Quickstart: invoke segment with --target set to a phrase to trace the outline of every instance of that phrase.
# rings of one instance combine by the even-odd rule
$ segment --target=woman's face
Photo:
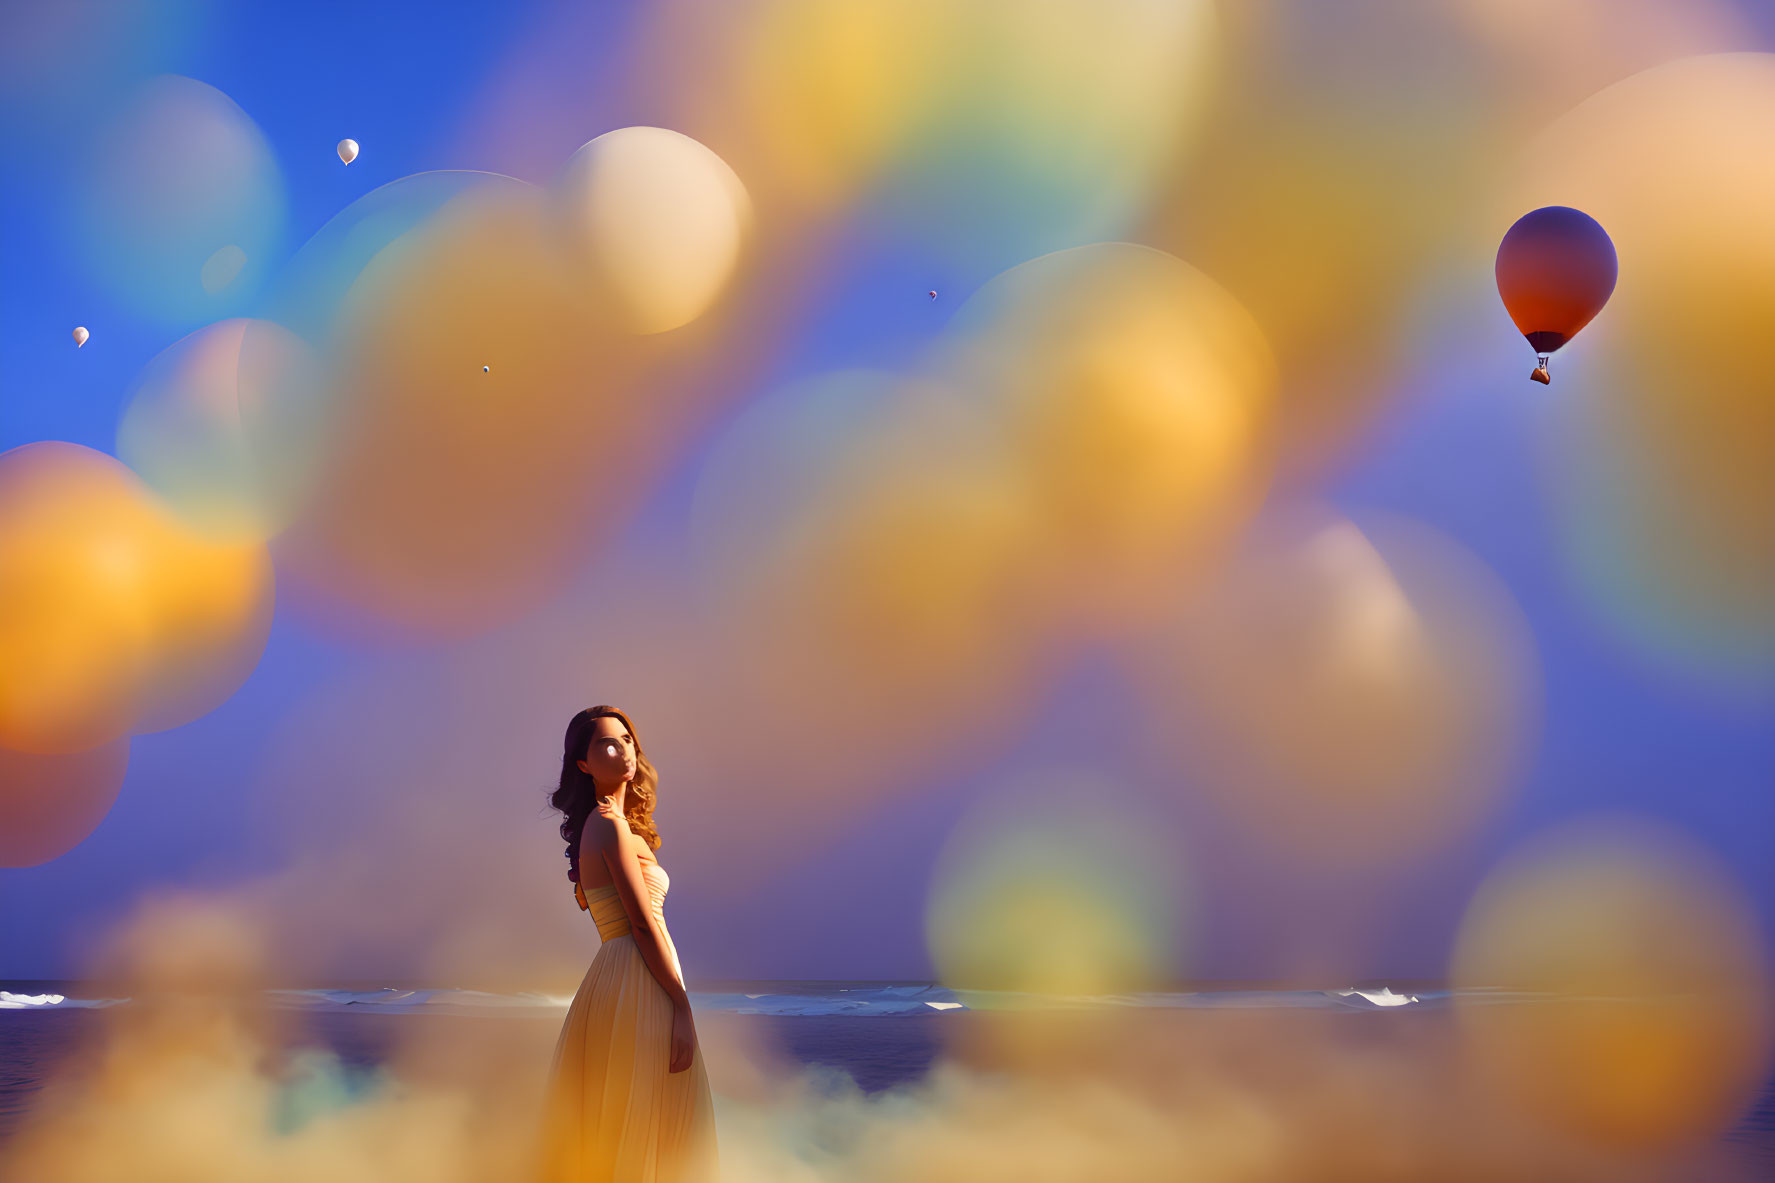
[[[614,785],[631,779],[636,771],[636,749],[634,740],[620,718],[605,716],[595,720],[593,733],[585,757],[579,763],[579,768],[600,784]]]

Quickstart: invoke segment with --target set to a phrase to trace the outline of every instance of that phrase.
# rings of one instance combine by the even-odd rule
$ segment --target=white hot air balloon
[[[348,165],[355,159],[359,152],[359,146],[355,140],[347,138],[341,140],[337,146],[337,153],[342,162]]]
[[[90,335],[87,329],[83,326],[77,326],[72,331],[72,335],[77,347],[83,347]]]

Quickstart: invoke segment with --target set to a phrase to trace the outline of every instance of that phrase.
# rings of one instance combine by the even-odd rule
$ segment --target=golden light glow
[[[983,287],[958,313],[939,352],[944,376],[977,401],[1005,437],[1015,471],[1046,531],[1044,577],[1063,585],[1100,627],[1133,628],[1156,608],[1152,598],[1182,563],[1198,562],[1247,516],[1266,487],[1273,365],[1260,332],[1238,303],[1200,272],[1167,254],[1131,244],[1101,244],[1051,254],[1013,268]]]
[[[1607,818],[1575,822],[1532,841],[1492,872],[1467,909],[1451,964],[1450,984],[1463,991],[1499,991],[1460,996],[1459,1017],[1468,1053],[1486,1086],[1537,1120],[1612,1146],[1661,1149],[1721,1133],[1755,1096],[1771,1064],[1770,964],[1742,892],[1691,842],[1646,820]]]
[[[0,457],[0,654],[0,745],[38,753],[74,752],[135,732],[175,726],[207,712],[233,692],[256,662],[269,629],[272,573],[263,547],[255,543],[213,543],[192,534],[119,461],[77,445],[52,441],[22,446]]]

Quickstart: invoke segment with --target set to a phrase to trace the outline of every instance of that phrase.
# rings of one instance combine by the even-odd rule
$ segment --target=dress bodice
[[[615,884],[611,883],[589,889],[576,885],[576,894],[583,908],[591,913],[603,941],[632,932],[632,927]],[[658,863],[650,859],[639,859],[641,871],[648,888],[652,912],[662,931],[664,930],[663,901],[669,886],[669,876]]]

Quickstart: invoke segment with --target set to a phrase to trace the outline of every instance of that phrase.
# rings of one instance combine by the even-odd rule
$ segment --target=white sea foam
[[[94,1009],[113,1005],[129,1000],[104,998],[83,999],[70,997],[58,993],[26,994],[0,990],[0,1010]]]
[[[1344,998],[1360,998],[1378,1007],[1396,1007],[1421,1002],[1420,998],[1416,995],[1396,993],[1384,985],[1380,990],[1342,989],[1332,992]]]

